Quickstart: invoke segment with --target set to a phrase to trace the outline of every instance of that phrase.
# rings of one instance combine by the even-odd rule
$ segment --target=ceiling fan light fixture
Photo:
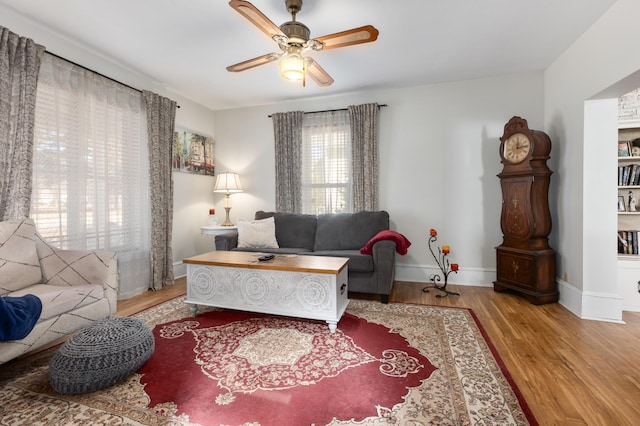
[[[283,78],[290,80],[301,80],[304,78],[305,70],[305,64],[304,60],[300,55],[296,54],[290,54],[283,58],[280,62],[280,73]]]

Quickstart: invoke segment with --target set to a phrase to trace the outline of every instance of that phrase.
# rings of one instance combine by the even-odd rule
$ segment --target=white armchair
[[[35,224],[30,218],[21,220],[0,222],[0,295],[17,297],[27,294],[33,294],[42,301],[42,311],[40,317],[32,331],[23,339],[0,342],[0,364],[68,335],[100,319],[108,317],[116,312],[118,281],[116,253],[106,251],[84,250],[62,250],[49,245],[35,230]]]

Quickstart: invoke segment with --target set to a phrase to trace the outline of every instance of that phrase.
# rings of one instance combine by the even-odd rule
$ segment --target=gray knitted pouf
[[[127,377],[142,367],[152,354],[155,346],[153,334],[144,321],[135,318],[123,317],[111,317],[95,323],[83,329],[64,343],[51,360],[49,366],[49,377],[52,388],[59,393],[70,394],[89,393],[110,386]]]

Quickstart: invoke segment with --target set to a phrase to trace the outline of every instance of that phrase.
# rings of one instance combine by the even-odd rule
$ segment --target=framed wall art
[[[215,164],[215,160],[214,147],[215,143],[213,138],[199,135],[189,131],[181,129],[176,129],[174,135],[172,161],[172,170],[178,172],[192,173],[210,176],[214,176]]]

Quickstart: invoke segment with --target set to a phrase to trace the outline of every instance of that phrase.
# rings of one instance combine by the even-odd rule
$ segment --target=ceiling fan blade
[[[314,60],[311,57],[306,58],[307,62],[307,70],[306,74],[310,77],[320,86],[327,86],[331,85],[334,81],[332,77]]]
[[[358,44],[372,42],[377,39],[379,32],[376,28],[370,25],[369,25],[349,30],[320,37],[315,39],[324,45],[323,50],[348,46]]]
[[[252,4],[246,1],[240,0],[231,0],[229,3],[230,6],[242,15],[271,38],[276,35],[284,35],[280,28],[276,25]]]
[[[239,72],[277,60],[283,54],[279,53],[270,53],[264,55],[241,62],[227,67],[227,71],[232,72]]]

